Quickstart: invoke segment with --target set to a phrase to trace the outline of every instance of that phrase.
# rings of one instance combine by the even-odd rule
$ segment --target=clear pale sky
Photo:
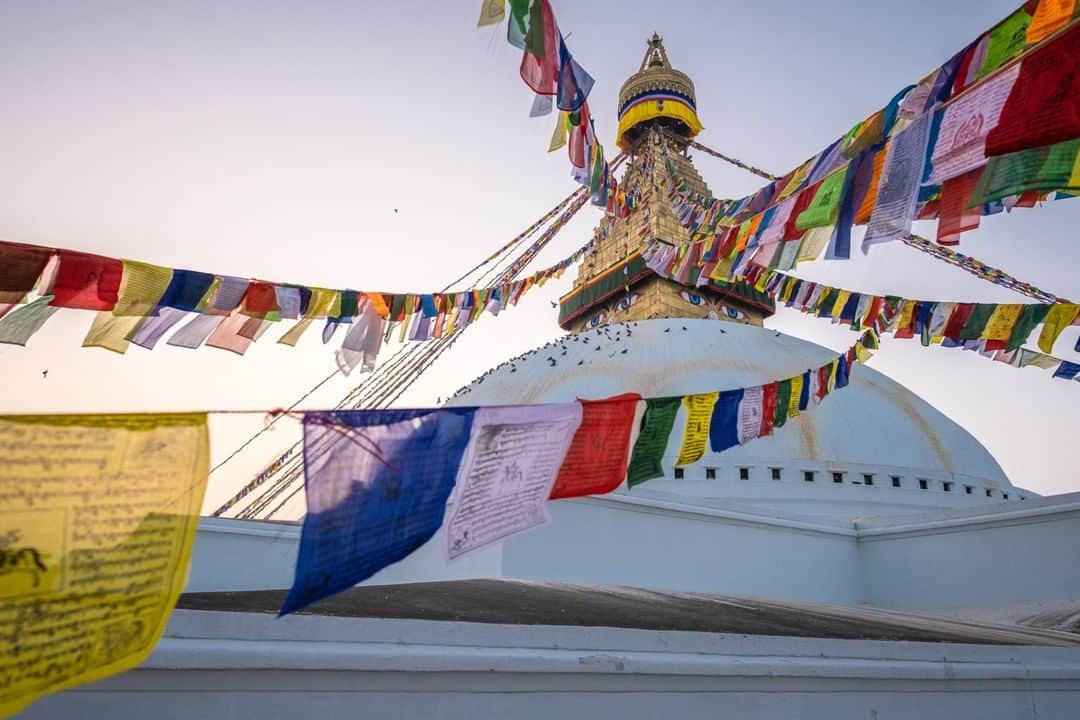
[[[359,290],[436,290],[524,228],[573,189],[565,154],[545,155],[553,120],[528,118],[532,98],[516,74],[521,53],[507,46],[501,30],[476,30],[477,0],[409,5],[383,2],[66,2],[17,0],[0,4],[0,89],[6,105],[0,116],[0,238],[77,249],[212,272]],[[660,31],[673,63],[694,78],[706,145],[782,174],[826,145],[1016,7],[1019,0],[909,0],[905,3],[774,0],[736,3],[683,0],[552,2],[573,54],[598,80],[590,101],[603,142],[613,147],[617,88],[638,66],[649,34]],[[93,314],[62,310],[25,349],[0,345],[1,412],[126,411],[281,407],[333,369],[333,346],[323,346],[314,328],[296,350],[275,344],[276,328],[241,358],[216,349],[131,348],[125,356],[79,346]],[[968,353],[885,339],[872,365],[903,383],[968,429],[993,452],[1014,483],[1044,493],[1080,490],[1071,441],[1080,412],[1080,387],[1035,369],[1017,370]],[[989,218],[959,249],[1060,295],[1080,298],[1076,233],[1080,199]],[[520,306],[478,324],[404,399],[409,405],[432,405],[491,366],[560,335],[550,303],[570,286],[570,275],[529,294]],[[945,300],[1020,302],[1024,299],[896,243],[847,263],[819,261],[799,267],[799,275],[855,289]],[[298,432],[293,423],[212,477],[208,505],[227,495]],[[850,331],[782,309],[767,325],[841,350],[851,343]],[[696,163],[717,195],[737,197],[757,189],[760,180],[699,153]],[[583,243],[601,215],[587,207],[534,264],[547,266]],[[262,417],[214,419],[214,456],[221,459]],[[363,377],[337,378],[305,406],[329,407]],[[1056,355],[1074,359],[1075,327],[1057,343]]]

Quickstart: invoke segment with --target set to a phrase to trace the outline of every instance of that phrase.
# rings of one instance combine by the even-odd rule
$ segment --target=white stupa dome
[[[702,460],[679,471],[672,467],[681,442],[683,417],[681,409],[664,458],[665,476],[622,492],[691,504],[806,515],[850,517],[936,508],[966,507],[1021,499],[1034,494],[1013,487],[992,455],[969,433],[906,388],[867,366],[855,367],[850,384],[768,436],[718,454],[707,452]],[[712,320],[658,319],[605,326],[579,335],[571,335],[495,367],[454,395],[449,405],[484,405],[556,402],[601,398],[634,391],[645,397],[672,396],[744,387],[784,379],[825,364],[839,353],[765,328]]]

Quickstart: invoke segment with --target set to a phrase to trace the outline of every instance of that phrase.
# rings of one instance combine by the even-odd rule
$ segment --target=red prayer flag
[[[529,30],[525,40],[525,50],[520,67],[520,74],[524,82],[536,93],[542,95],[556,95],[558,88],[559,66],[558,32],[553,13],[547,0],[536,0],[531,4]]]
[[[786,224],[781,240],[785,242],[802,238],[805,231],[798,230],[796,226],[796,222],[799,215],[808,208],[813,199],[816,194],[821,181],[803,189],[798,195]]]
[[[252,280],[247,289],[243,299],[242,310],[244,314],[253,315],[263,315],[267,313],[281,310],[277,300],[275,285],[271,283]]]
[[[961,233],[978,228],[981,220],[981,207],[968,208],[979,180],[985,168],[981,167],[945,181],[942,185],[937,242],[942,245],[958,245]]]
[[[53,287],[53,299],[49,304],[56,307],[102,311],[110,311],[116,306],[123,270],[121,260],[91,254],[59,249],[59,265]]]
[[[1022,61],[1018,78],[1003,109],[997,126],[986,136],[986,156],[996,156],[1032,148],[1048,146],[1080,137],[1080,24],[1034,52]]]
[[[767,436],[772,434],[777,401],[778,384],[775,382],[762,386],[763,391],[762,400],[762,419],[760,428],[759,437]]]
[[[614,491],[626,478],[629,459],[631,432],[637,404],[641,399],[641,395],[630,393],[596,401],[578,400],[582,405],[582,420],[564,460],[550,496],[552,500],[603,494]]]
[[[947,322],[942,334],[944,338],[952,340],[958,340],[964,326],[967,322],[975,306],[975,303],[958,303],[955,307]]]
[[[0,242],[0,304],[17,304],[34,286],[52,255],[52,250],[35,246]]]

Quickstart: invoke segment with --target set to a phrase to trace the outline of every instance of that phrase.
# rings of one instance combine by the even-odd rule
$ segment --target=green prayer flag
[[[977,303],[974,307],[967,321],[964,325],[960,332],[959,339],[964,340],[978,340],[981,336],[987,324],[997,307],[996,303]]]
[[[509,0],[510,10],[510,20],[508,26],[507,40],[512,46],[524,50],[526,46],[525,39],[529,33],[530,21],[530,6],[534,0]],[[541,4],[537,0],[536,5]]]
[[[822,181],[808,207],[796,218],[796,227],[800,232],[813,228],[830,226],[836,224],[838,218],[841,196],[849,166],[846,166],[843,170],[828,176]]]
[[[682,403],[682,397],[669,397],[665,398],[647,399],[646,408],[641,421],[639,435],[634,445],[628,468],[628,483],[631,488],[648,480],[664,476],[661,462],[667,447],[677,413]]]
[[[821,294],[816,310],[818,315],[824,317],[831,317],[831,310],[839,296],[840,289],[829,287]]]
[[[1080,190],[1080,186],[1070,185],[1080,146],[1080,138],[1053,145],[1030,149],[990,158],[973,194],[969,207],[974,207],[1006,197],[1029,191],[1070,190]]]
[[[1029,304],[1024,306],[1008,340],[1007,350],[1012,351],[1022,346],[1027,340],[1036,326],[1043,322],[1051,307],[1049,304]]]
[[[25,346],[30,337],[39,330],[44,324],[59,308],[48,304],[53,300],[53,295],[45,295],[26,305],[16,309],[0,319],[0,343]]]
[[[787,379],[777,383],[777,388],[776,405],[774,417],[773,426],[777,428],[784,426],[788,417],[791,397],[791,379]]]
[[[1025,49],[1027,42],[1027,30],[1033,18],[1022,8],[1015,12],[990,32],[984,60],[977,73],[977,77],[982,77],[1001,67],[1005,62],[1018,55]]]

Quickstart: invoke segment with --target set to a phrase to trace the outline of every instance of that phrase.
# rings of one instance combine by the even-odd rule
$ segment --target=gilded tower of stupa
[[[670,199],[668,161],[687,188],[702,199],[712,199],[712,193],[687,154],[688,143],[703,129],[697,115],[695,89],[691,78],[672,67],[660,36],[653,34],[639,70],[627,79],[619,93],[617,144],[630,158],[621,182],[622,191],[633,200],[632,208],[606,216],[597,228],[594,249],[584,258],[572,290],[560,299],[560,326],[573,333],[610,323],[655,318],[711,318],[760,326],[773,311],[773,303],[765,296],[742,284],[719,287],[688,288],[656,275],[647,266],[640,253],[653,239],[684,247],[693,239],[681,222]]]

